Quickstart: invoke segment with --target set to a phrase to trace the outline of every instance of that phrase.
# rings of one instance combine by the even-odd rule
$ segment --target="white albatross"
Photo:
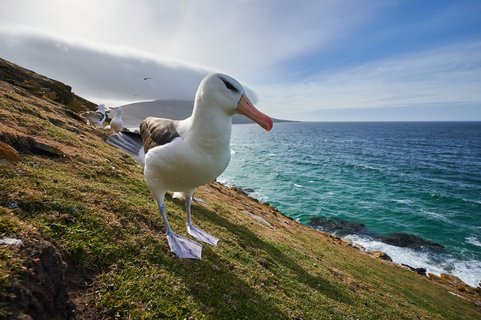
[[[106,109],[104,104],[100,104],[99,106],[98,104],[98,109],[95,111],[89,111],[82,113],[82,116],[86,118],[89,122],[90,123],[95,125],[101,128],[106,118]]]
[[[235,79],[223,74],[211,74],[203,79],[196,94],[193,112],[189,118],[179,121],[167,119],[148,117],[140,123],[140,133],[124,132],[116,133],[107,139],[108,143],[132,154],[144,167],[144,177],[148,187],[157,203],[165,224],[168,241],[171,251],[181,258],[201,259],[202,246],[198,243],[185,237],[175,234],[170,227],[166,213],[166,208],[164,200],[167,191],[184,193],[187,216],[187,230],[189,234],[198,240],[213,245],[217,245],[218,239],[199,228],[193,225],[191,215],[192,196],[196,188],[213,181],[225,170],[230,160],[231,119],[234,114],[239,113],[244,115],[251,119],[267,131],[271,130],[273,123],[271,118],[257,110],[246,95],[242,86]]]
[[[114,132],[118,132],[122,131],[124,127],[124,123],[122,117],[122,108],[120,107],[114,107],[116,108],[111,108],[111,111],[114,111],[114,116],[110,122],[109,127],[109,129],[113,130]]]

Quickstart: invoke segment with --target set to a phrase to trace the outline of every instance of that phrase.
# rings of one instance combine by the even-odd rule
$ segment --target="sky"
[[[206,0],[202,1],[108,0],[99,1],[89,0],[2,0],[0,15],[0,57],[72,86],[74,92],[96,103],[104,103],[111,106],[158,99],[194,99],[198,85],[204,76],[214,71],[231,75],[244,85],[260,110],[276,118],[315,121],[420,121],[481,120],[481,1],[477,0],[361,0],[291,0]]]

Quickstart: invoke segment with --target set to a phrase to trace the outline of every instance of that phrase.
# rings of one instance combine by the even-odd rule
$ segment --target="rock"
[[[368,229],[364,224],[352,222],[341,219],[321,217],[312,217],[309,222],[310,226],[318,230],[337,235],[342,236],[355,234],[359,235],[363,235],[390,245],[401,247],[406,247],[414,249],[424,249],[426,248],[436,250],[443,250],[444,246],[440,244],[427,240],[417,236],[405,233],[394,233],[386,235],[382,235]]]
[[[462,280],[457,277],[453,275],[445,274],[441,274],[440,276],[441,280],[447,283],[448,283],[459,290],[459,291],[468,293],[473,294],[475,293],[475,289],[472,287],[463,282]]]
[[[382,251],[373,251],[369,253],[376,258],[388,261],[393,261],[391,257],[386,253]]]
[[[427,269],[423,268],[414,268],[414,271],[419,274],[423,276],[426,276],[427,272]]]
[[[243,187],[233,186],[231,189],[237,192],[250,197],[251,194],[255,193],[255,190],[251,188],[245,187]]]
[[[18,162],[20,159],[19,155],[16,149],[15,149],[11,146],[10,145],[0,141],[0,159],[2,159],[6,160],[10,162]]]
[[[383,242],[392,245],[400,247],[419,248],[427,248],[439,250],[444,249],[443,245],[433,242],[429,241],[417,236],[405,233],[393,233],[386,236],[381,236],[380,239]]]
[[[193,201],[198,203],[203,204],[207,202],[201,198],[195,197],[193,197]]]
[[[448,286],[456,289],[460,291],[460,292],[464,292],[470,294],[475,294],[480,295],[479,291],[463,282],[463,281],[456,276],[448,274],[435,275],[433,274],[428,274],[429,279],[430,279]]]
[[[74,94],[71,87],[59,81],[47,78],[36,73],[16,65],[6,60],[0,58],[0,80],[4,81],[14,86],[28,91],[38,97],[46,98],[52,101],[65,105],[66,109],[69,109],[75,112],[87,111],[96,109],[96,105]]]
[[[83,122],[85,121],[85,118],[80,115],[79,114],[75,112],[70,110],[71,109],[65,109],[65,111],[66,115],[76,120]]]
[[[0,132],[0,138],[9,144],[3,143],[10,151],[14,150],[18,159],[18,152],[26,153],[30,153],[56,157],[64,157],[65,155],[63,151],[60,148],[38,141],[32,136],[17,132],[17,133]],[[2,157],[2,147],[0,144],[0,160]],[[13,149],[12,145],[17,149]]]
[[[469,301],[467,298],[461,295],[451,291],[448,291],[448,293],[464,300]]]
[[[62,127],[65,126],[65,122],[59,119],[54,118],[50,117],[48,117],[48,120],[53,124],[56,126]]]
[[[273,225],[263,218],[248,211],[243,211],[241,212],[249,216],[255,220],[269,227],[273,228]]]
[[[59,95],[55,92],[48,92],[44,94],[44,97],[50,100],[54,101],[58,101],[60,99]]]
[[[405,267],[406,267],[412,271],[413,271],[421,275],[426,276],[427,270],[424,268],[417,268],[410,266],[406,264],[400,264]]]
[[[41,142],[35,141],[35,142],[33,146],[34,148],[43,152],[47,154],[48,155],[58,157],[62,157],[65,155],[64,154],[60,149]]]
[[[22,244],[22,241],[18,239],[13,238],[9,238],[8,237],[0,239],[0,245],[6,245],[17,246]]]
[[[362,233],[366,232],[366,228],[364,224],[360,223],[354,223],[341,219],[331,219],[323,217],[312,217],[309,222],[309,225],[315,228],[325,232],[331,233],[335,233],[341,235]]]
[[[12,209],[12,210],[19,209],[19,206],[17,201],[13,200],[8,200],[6,204],[7,208]]]

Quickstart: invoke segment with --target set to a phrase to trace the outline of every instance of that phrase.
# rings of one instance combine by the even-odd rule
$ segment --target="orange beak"
[[[273,122],[272,119],[255,108],[253,104],[245,94],[243,94],[238,104],[237,112],[244,115],[258,124],[267,131],[271,130],[273,126]]]

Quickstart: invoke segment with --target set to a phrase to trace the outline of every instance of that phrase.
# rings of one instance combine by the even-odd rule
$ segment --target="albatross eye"
[[[237,93],[240,91],[229,82],[222,78],[221,79],[224,83],[227,88],[232,91]]]

